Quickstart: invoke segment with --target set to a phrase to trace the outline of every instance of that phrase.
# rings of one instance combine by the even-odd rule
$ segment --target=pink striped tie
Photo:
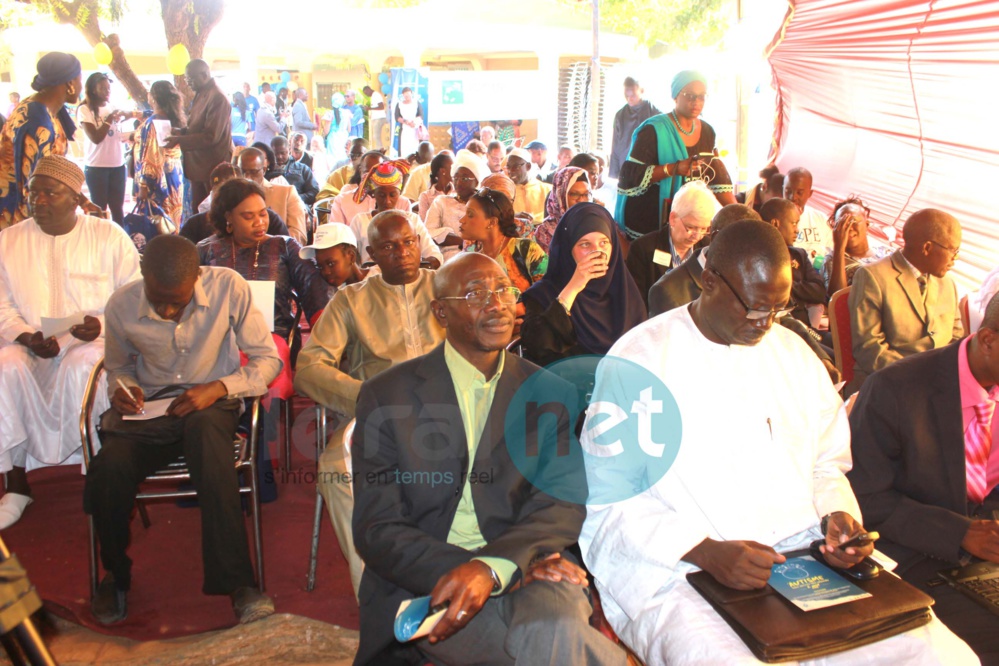
[[[987,471],[992,439],[991,424],[996,405],[994,400],[990,399],[975,406],[975,418],[970,425],[966,435],[966,460],[967,494],[968,499],[976,504],[982,504],[987,494]]]

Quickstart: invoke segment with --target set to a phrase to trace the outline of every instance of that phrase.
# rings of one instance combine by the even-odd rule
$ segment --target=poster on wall
[[[523,71],[432,71],[427,74],[428,88],[427,101],[433,109],[433,122],[467,122],[537,118],[540,114],[537,102],[529,91],[542,89],[542,79],[538,71],[527,70]]]

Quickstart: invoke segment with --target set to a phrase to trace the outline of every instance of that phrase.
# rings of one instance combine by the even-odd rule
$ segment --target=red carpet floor
[[[107,628],[95,623],[89,613],[88,534],[86,517],[82,509],[83,477],[76,466],[41,469],[28,474],[35,500],[18,523],[0,533],[8,548],[17,555],[51,612],[101,632],[139,640],[170,638],[233,626],[235,622],[228,597],[203,596],[199,509],[180,508],[168,501],[147,505],[152,527],[144,529],[136,513],[132,523],[133,582],[129,600],[129,616],[123,623]],[[266,586],[278,612],[296,614],[352,629],[358,628],[358,613],[347,570],[328,517],[323,516],[316,589],[310,593],[305,591],[315,497],[315,468],[314,411],[312,403],[298,398],[295,405],[292,471],[288,476],[277,472],[278,500],[262,506],[264,554]],[[271,443],[272,459],[277,460],[277,444]],[[252,534],[252,525],[247,517],[247,533]]]

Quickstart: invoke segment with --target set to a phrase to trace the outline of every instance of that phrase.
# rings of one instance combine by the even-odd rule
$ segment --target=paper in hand
[[[405,642],[419,639],[429,634],[443,617],[447,609],[445,608],[430,615],[430,596],[426,596],[402,601],[397,612],[394,624],[394,631],[396,639],[400,642]]]
[[[140,421],[149,420],[163,416],[165,416],[170,405],[177,398],[168,398],[146,401],[143,405],[143,413],[131,415],[122,415],[123,421]]]
[[[47,339],[54,336],[59,336],[69,332],[73,326],[84,324],[84,318],[85,316],[83,312],[78,312],[71,315],[60,318],[55,318],[41,317],[41,330],[43,337]]]

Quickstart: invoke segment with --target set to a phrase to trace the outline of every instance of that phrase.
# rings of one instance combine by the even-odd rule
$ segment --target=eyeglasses
[[[257,174],[263,174],[266,170],[263,168],[256,169],[242,169],[242,173],[247,176]]]
[[[511,286],[509,287],[503,287],[496,290],[481,289],[473,290],[462,296],[441,297],[437,300],[464,300],[470,308],[481,308],[486,307],[492,297],[495,297],[498,303],[505,306],[515,305],[522,292],[517,288]]]
[[[462,177],[456,177],[452,180],[457,183],[469,183],[473,182],[477,183],[478,179],[473,176],[466,176]]]
[[[945,250],[950,253],[953,258],[956,258],[960,252],[960,247],[956,248],[951,248],[936,241],[930,239],[929,243],[930,242]]]
[[[787,304],[781,309],[763,310],[753,309],[745,302],[732,285],[720,272],[713,268],[709,268],[712,272],[720,278],[733,294],[746,311],[746,319],[753,321],[768,320],[772,317],[776,320],[781,318],[791,313],[796,306],[793,300],[789,300]]]
[[[685,100],[692,103],[696,101],[706,101],[707,93],[697,94],[692,93],[688,92],[681,93]]]
[[[684,228],[688,234],[694,234],[698,236],[704,236],[710,233],[711,229],[710,225],[708,226],[703,226],[689,225],[683,221],[681,217],[681,223]]]

